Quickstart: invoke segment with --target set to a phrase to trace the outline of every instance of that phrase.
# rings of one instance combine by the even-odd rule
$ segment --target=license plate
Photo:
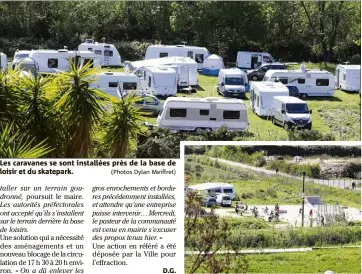
[[[239,96],[239,94],[238,93],[234,93],[233,96]]]

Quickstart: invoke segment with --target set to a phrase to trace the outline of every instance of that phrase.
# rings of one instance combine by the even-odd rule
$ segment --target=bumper
[[[245,98],[245,92],[234,92],[224,91],[223,93],[224,97],[240,98]]]
[[[290,121],[286,123],[289,125],[287,126],[296,128],[301,129],[311,128],[312,126],[312,122],[311,122],[304,124],[297,123],[291,122]]]

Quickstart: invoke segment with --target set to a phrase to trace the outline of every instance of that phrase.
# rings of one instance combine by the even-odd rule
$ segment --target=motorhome
[[[162,128],[167,128],[173,131],[190,131],[198,133],[202,132],[203,130],[214,131],[223,126],[226,126],[228,130],[237,131],[243,131],[248,129],[248,121],[247,108],[245,104],[242,100],[238,99],[210,98],[197,98],[173,97],[167,99],[164,104],[163,109],[160,113],[157,120],[157,125]]]
[[[265,82],[251,82],[250,93],[250,104],[253,111],[259,116],[263,117],[270,116],[271,109],[273,100],[273,97],[278,96],[289,96],[289,90],[284,84],[277,82]]]
[[[203,66],[204,59],[210,55],[209,51],[204,47],[191,46],[183,45],[151,45],[146,49],[145,59],[153,59],[158,58],[178,56],[183,57],[188,57],[195,60],[198,65],[198,69],[201,70]]]
[[[299,91],[300,97],[304,98],[314,96],[333,96],[335,92],[335,80],[333,74],[327,71],[323,70],[307,70],[304,72],[300,70],[268,70],[265,75],[263,81],[275,82],[277,81],[282,83],[288,86],[296,86]]]
[[[116,47],[112,44],[95,42],[93,39],[86,39],[86,41],[78,46],[78,50],[81,51],[90,51],[94,53],[99,59],[100,63],[101,66],[108,67],[120,67],[121,65],[121,57]]]
[[[219,194],[224,194],[229,195],[232,200],[235,199],[236,194],[235,196],[234,186],[231,184],[229,184],[221,182],[209,182],[200,184],[197,185],[189,186],[189,189],[199,192],[205,192],[205,191],[210,194],[212,193]]]
[[[30,51],[26,50],[17,50],[14,55],[12,63],[13,70],[18,63],[19,63],[18,61],[24,58],[29,57]]]
[[[90,85],[91,88],[97,89],[103,92],[118,98],[121,96],[122,92],[128,92],[137,90],[139,86],[139,77],[134,74],[130,73],[118,72],[103,72],[94,76],[94,81]]]
[[[29,57],[36,61],[39,67],[39,73],[55,73],[63,71],[68,71],[69,62],[69,58],[79,62],[83,64],[90,62],[92,63],[91,67],[95,67],[100,66],[99,60],[95,54],[89,51],[69,51],[66,49],[61,49],[57,50],[32,50],[29,55]]]
[[[268,53],[262,52],[253,52],[239,51],[237,54],[236,66],[243,70],[246,70],[255,69],[265,63],[272,63],[276,62],[274,58]]]
[[[359,65],[344,65],[340,64],[336,66],[335,82],[335,86],[341,90],[355,92],[360,92],[361,86],[361,66]]]
[[[309,110],[308,106],[305,102],[298,98],[290,96],[275,96],[273,99],[271,111],[271,119],[273,124],[278,124],[283,126],[287,130],[294,127],[307,129],[311,130],[312,126],[312,121],[311,110]]]
[[[245,72],[237,68],[232,68],[230,69],[220,69],[218,77],[218,84],[217,88],[218,92],[225,97],[231,97],[244,98],[247,91],[249,91],[249,84],[247,76]]]
[[[6,71],[7,69],[8,64],[7,63],[7,55],[3,53],[0,52],[0,71]]]
[[[152,59],[143,60],[139,61],[129,62],[125,66],[125,71],[132,71],[136,70],[141,67],[148,66],[158,66],[160,65],[165,66],[169,66],[175,69],[178,73],[178,80],[177,85],[179,90],[184,88],[191,87],[196,90],[198,84],[198,80],[197,63],[192,59],[188,57],[181,57],[175,56],[177,57],[167,57]]]
[[[157,96],[172,96],[176,95],[177,91],[177,72],[173,68],[166,66],[153,66],[149,67],[142,67],[138,69],[138,70],[134,72],[136,75],[140,75],[140,91],[148,93]]]

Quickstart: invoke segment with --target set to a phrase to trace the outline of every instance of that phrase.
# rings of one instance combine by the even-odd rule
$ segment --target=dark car
[[[289,96],[298,97],[300,96],[299,89],[295,86],[287,86],[287,87],[289,90]]]
[[[218,205],[217,204],[216,198],[209,196],[206,197],[201,200],[201,205],[206,207],[210,207]]]
[[[284,64],[280,63],[273,63],[269,64],[263,64],[257,68],[252,70],[248,70],[247,72],[247,76],[249,80],[256,81],[261,81],[264,77],[266,72],[271,69],[274,70],[286,70],[287,68]]]

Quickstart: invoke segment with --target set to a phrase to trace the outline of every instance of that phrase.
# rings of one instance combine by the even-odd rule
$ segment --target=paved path
[[[238,167],[255,171],[273,176],[277,176],[291,178],[297,180],[302,180],[302,177],[298,176],[299,177],[284,173],[280,172],[279,171],[277,175],[274,170],[269,170],[264,168],[251,166],[245,164],[218,158],[208,157],[213,160],[218,160],[218,162],[227,164],[229,165]],[[317,179],[306,177],[304,182],[310,182],[318,184],[320,184],[343,189],[347,188],[351,188],[351,186],[353,181],[357,182],[357,180],[337,180],[339,179],[333,180],[325,180]],[[355,191],[360,191],[361,189],[356,187]]]

